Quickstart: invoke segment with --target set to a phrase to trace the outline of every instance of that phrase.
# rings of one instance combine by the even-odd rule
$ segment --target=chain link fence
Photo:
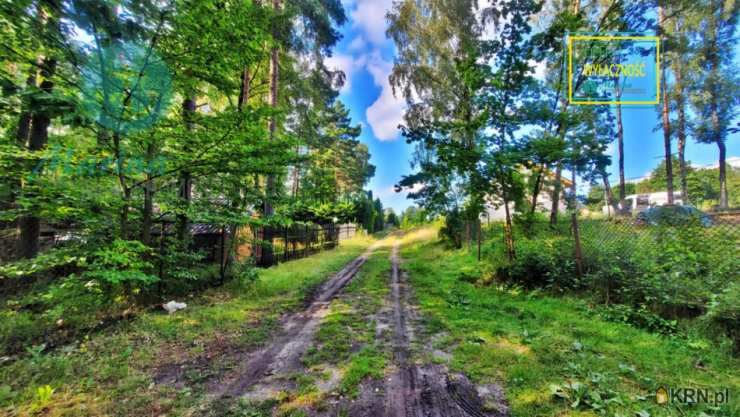
[[[716,299],[740,284],[740,212],[706,213],[669,213],[661,208],[633,217],[589,218],[562,212],[554,224],[542,215],[514,217],[512,227],[513,251],[508,251],[504,221],[495,221],[483,226],[480,241],[473,233],[468,243],[473,251],[477,242],[479,258],[490,267],[492,279],[524,286],[548,288],[558,291],[589,291],[605,304],[618,303],[646,309],[668,318],[694,317],[707,313]],[[467,228],[475,231],[477,224],[472,222]]]
[[[313,225],[295,224],[290,226],[276,227],[260,227],[251,229],[252,240],[239,249],[239,254],[253,257],[258,265],[265,266],[270,266],[283,262],[308,256],[319,251],[336,247],[341,241],[354,237],[357,232],[357,226],[353,224],[341,224]]]
[[[513,233],[515,242],[519,240],[542,240],[544,245],[549,239],[558,238],[565,239],[574,247],[580,244],[583,259],[595,257],[607,248],[619,249],[617,255],[662,255],[676,245],[695,253],[713,252],[720,255],[720,263],[736,261],[740,256],[740,211],[730,212],[677,216],[651,217],[647,216],[627,217],[593,218],[577,216],[575,222],[578,229],[578,240],[574,231],[574,221],[568,213],[561,213],[557,222],[552,223],[543,216],[526,220],[520,217],[513,217]],[[505,256],[503,245],[504,239],[503,221],[484,221],[480,223],[471,222],[466,224],[464,235],[468,244],[472,246],[476,244],[478,224],[483,224],[482,242],[502,242],[502,245],[490,244],[494,250]],[[573,262],[576,255],[574,249]]]

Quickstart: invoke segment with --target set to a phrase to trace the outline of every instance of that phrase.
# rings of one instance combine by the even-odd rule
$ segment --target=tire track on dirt
[[[463,374],[450,374],[444,365],[418,364],[413,362],[410,344],[414,339],[412,322],[415,313],[408,309],[409,299],[408,276],[399,268],[398,242],[393,247],[392,255],[391,290],[393,335],[392,340],[393,358],[395,370],[386,381],[385,417],[507,417],[508,412],[500,387],[487,387],[487,396],[493,399],[493,407],[485,406],[477,388]]]
[[[349,263],[341,270],[320,286],[309,306],[305,310],[293,314],[283,320],[282,331],[274,337],[262,348],[245,357],[243,365],[217,381],[211,383],[209,389],[209,396],[212,403],[231,398],[240,397],[246,394],[254,386],[273,375],[282,375],[302,370],[300,359],[303,354],[310,346],[315,333],[321,322],[328,312],[328,308],[331,301],[354,277],[381,242],[377,242],[368,248],[365,252]]]

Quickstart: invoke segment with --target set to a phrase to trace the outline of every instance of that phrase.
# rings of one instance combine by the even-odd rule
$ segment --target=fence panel
[[[258,237],[252,245],[256,246],[252,252],[257,264],[264,266],[269,266],[279,263],[308,256],[319,251],[334,248],[339,245],[341,241],[355,237],[357,227],[353,224],[297,225],[271,228],[271,234],[265,234],[265,229],[257,229],[253,235]],[[272,247],[272,263],[266,262],[262,255]],[[272,243],[265,241],[262,236],[273,235]]]
[[[673,219],[669,218],[657,219],[636,218],[632,217],[588,218],[577,217],[584,272],[588,273],[597,264],[619,257],[635,257],[654,258],[670,256],[671,251],[677,253],[676,266],[695,261],[686,258],[685,254],[692,256],[712,256],[712,270],[726,271],[736,266],[740,257],[740,212],[726,212]],[[555,240],[562,241],[573,247],[572,260],[576,262],[575,241],[571,216],[561,212],[558,222],[552,226],[545,218],[530,223],[514,222],[514,242],[525,240],[550,244]],[[505,259],[504,229],[499,223],[492,223],[485,234],[484,240],[491,242],[496,258]]]

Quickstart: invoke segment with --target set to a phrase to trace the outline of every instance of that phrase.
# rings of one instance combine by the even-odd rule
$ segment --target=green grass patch
[[[402,254],[429,331],[440,332],[443,336],[436,343],[437,347],[449,350],[453,355],[451,368],[464,372],[477,382],[502,382],[514,416],[601,415],[618,417],[647,416],[740,416],[740,362],[705,340],[661,336],[620,323],[609,322],[599,318],[586,301],[575,298],[548,296],[536,291],[526,292],[491,286],[478,287],[470,283],[471,268],[482,270],[473,256],[463,251],[450,251],[440,244],[428,241],[408,245]],[[717,407],[706,405],[657,405],[655,399],[656,389],[662,385],[673,388],[730,389],[730,403]]]
[[[41,407],[45,416],[124,416],[181,415],[201,402],[203,393],[198,384],[209,376],[235,366],[226,359],[230,349],[261,344],[274,329],[280,314],[300,308],[310,291],[366,249],[374,238],[359,237],[345,242],[337,249],[259,271],[259,280],[251,286],[227,285],[184,300],[189,307],[172,315],[161,312],[147,312],[128,322],[121,322],[98,334],[92,334],[76,343],[43,354],[43,347],[28,346],[28,354],[0,365],[0,414],[13,416],[28,415]],[[153,375],[156,369],[168,364],[189,363],[198,359],[207,364],[206,370],[194,369],[185,375],[190,388],[181,389],[153,384]]]
[[[303,357],[304,364],[310,367],[324,363],[331,364],[339,364],[347,361],[359,347],[372,343],[375,332],[375,321],[370,317],[380,309],[384,299],[388,293],[388,281],[390,267],[389,254],[387,248],[379,248],[366,262],[356,276],[345,289],[342,297],[333,301],[330,307],[330,311],[323,321],[315,337],[315,344]]]
[[[354,399],[359,393],[358,388],[363,379],[370,377],[373,378],[379,378],[383,377],[387,361],[387,354],[372,347],[366,347],[353,357],[347,367],[340,385],[340,391]]]

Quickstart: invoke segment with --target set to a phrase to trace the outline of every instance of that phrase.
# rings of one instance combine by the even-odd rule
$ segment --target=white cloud
[[[364,67],[366,60],[366,56],[361,56],[356,58],[349,55],[339,54],[334,54],[333,56],[326,58],[325,63],[327,68],[334,70],[339,70],[343,71],[346,77],[345,82],[340,91],[340,93],[348,93],[351,89],[351,80],[356,71]]]
[[[537,79],[543,81],[545,80],[546,70],[547,70],[545,61],[540,61],[540,62],[530,59],[528,62],[529,66],[534,68],[534,72],[533,76]]]
[[[605,150],[605,154],[609,156],[611,156],[615,158],[618,156],[617,153],[617,144],[616,142],[612,142],[607,145],[607,149]]]
[[[408,193],[416,193],[424,189],[425,185],[420,183],[415,183],[410,189],[406,190],[404,190]]]
[[[378,188],[373,189],[373,196],[379,198],[384,199],[392,197],[396,194],[394,185],[389,185],[391,186],[386,186],[378,189]]]
[[[348,48],[351,51],[360,51],[364,50],[367,45],[367,43],[361,35],[354,38],[349,45]]]
[[[373,54],[368,57],[367,69],[372,76],[375,84],[381,88],[381,93],[377,100],[370,106],[366,109],[366,118],[372,129],[374,134],[379,140],[384,141],[393,140],[397,139],[399,134],[398,125],[403,122],[403,116],[405,109],[405,100],[394,96],[388,78],[393,66],[392,62],[384,61],[377,50]]]
[[[359,52],[372,48],[372,52],[362,55],[358,58],[352,58],[344,56],[337,56],[333,63],[347,74],[347,84],[351,84],[351,77],[358,68],[364,67],[371,74],[374,84],[382,89],[380,95],[373,104],[366,109],[366,119],[376,138],[382,141],[395,140],[399,137],[398,125],[402,123],[405,106],[404,100],[394,97],[388,81],[388,77],[393,67],[393,63],[383,59],[379,51],[389,46],[390,42],[385,33],[387,28],[386,14],[392,8],[393,0],[342,0],[344,5],[350,10],[350,16],[353,26],[360,32],[352,41],[348,47],[348,51]],[[342,91],[348,91],[350,87],[345,86]]]
[[[353,26],[361,29],[364,33],[367,40],[375,46],[382,46],[387,40],[385,33],[387,26],[385,16],[392,6],[392,0],[357,0],[355,9],[349,13],[353,22]]]
[[[396,192],[395,185],[386,186],[379,189],[374,190],[373,193],[374,196],[383,199],[391,198],[395,196],[402,196],[405,198],[409,193],[413,193],[421,191],[425,185],[416,183],[413,187],[409,188],[403,188],[401,192]]]
[[[396,140],[399,134],[398,125],[402,123],[405,106],[405,101],[394,96],[388,80],[389,75],[393,67],[392,63],[383,59],[378,50],[356,57],[344,54],[336,54],[326,59],[326,66],[333,70],[342,70],[346,76],[345,83],[339,93],[346,93],[352,90],[352,79],[359,70],[364,68],[371,74],[374,84],[381,89],[380,96],[366,110],[366,117],[375,137],[382,141]]]

